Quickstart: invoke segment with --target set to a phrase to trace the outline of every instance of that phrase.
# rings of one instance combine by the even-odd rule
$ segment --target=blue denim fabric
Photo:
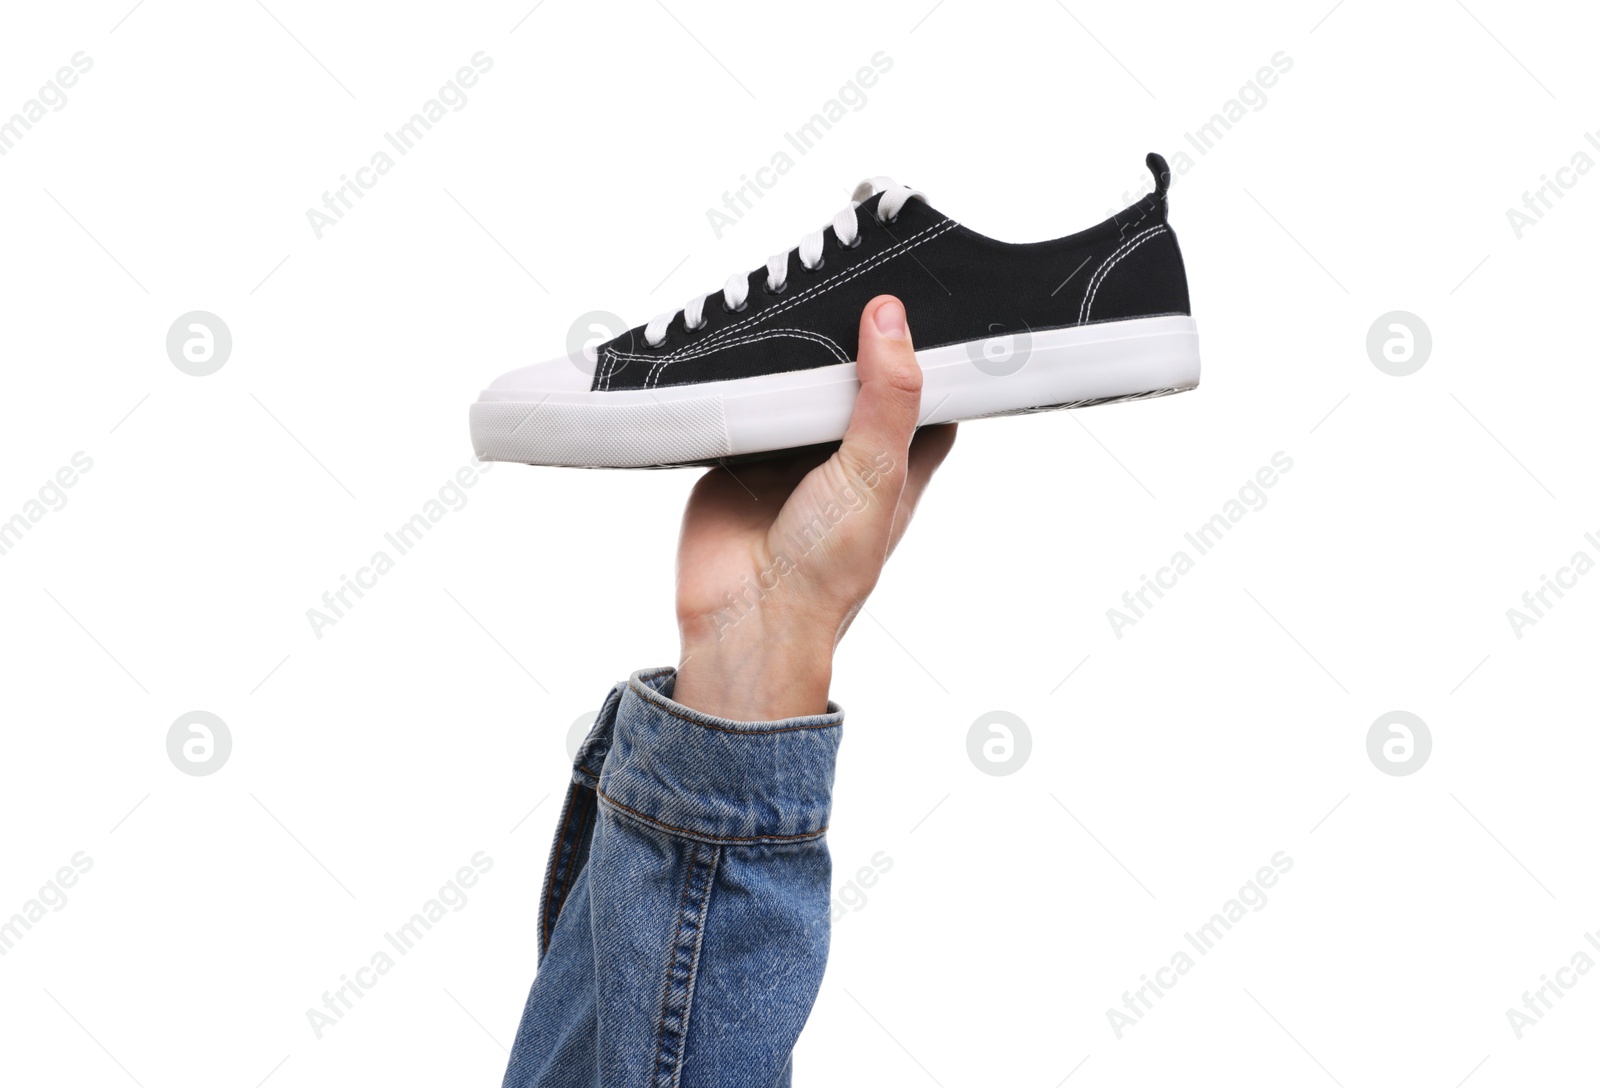
[[[831,702],[826,715],[745,724],[702,714],[672,701],[673,669],[643,671],[611,691],[578,754],[547,869],[539,918],[539,964],[504,1078],[505,1088],[778,1088],[791,1083],[791,1053],[820,987],[828,949],[831,863],[825,840],[843,713]]]

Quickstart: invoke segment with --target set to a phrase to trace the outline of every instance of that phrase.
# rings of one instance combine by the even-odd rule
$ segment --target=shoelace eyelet
[[[736,309],[729,307],[725,298],[721,304],[723,311],[730,314],[734,314],[743,313],[748,307],[748,299]]]
[[[858,232],[854,239],[849,245],[839,241],[839,248],[843,250],[853,250],[857,248],[861,245],[863,239],[861,233]]]
[[[808,267],[803,264],[800,266],[803,271],[809,273],[816,273],[825,267],[826,262],[824,258],[819,258],[817,262],[814,266]]]
[[[789,283],[785,282],[780,284],[775,288],[764,284],[763,290],[766,295],[773,296],[781,295],[786,292]]]

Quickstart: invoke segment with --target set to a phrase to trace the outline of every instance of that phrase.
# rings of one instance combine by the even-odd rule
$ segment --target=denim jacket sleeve
[[[828,950],[830,861],[825,839],[842,714],[831,702],[826,715],[747,724],[705,715],[672,701],[673,669],[640,672],[611,691],[579,751],[545,876],[538,924],[540,960],[503,1082],[506,1088],[776,1088],[790,1085],[790,1054],[818,993]]]

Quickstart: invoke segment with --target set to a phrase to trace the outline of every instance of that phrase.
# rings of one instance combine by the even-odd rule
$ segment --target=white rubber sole
[[[589,391],[590,378],[565,357],[502,375],[470,408],[472,445],[479,459],[554,466],[634,468],[682,465],[837,441],[844,435],[858,387],[854,362],[730,381],[637,390]],[[928,349],[916,353],[925,375],[922,401],[925,425],[1163,395],[1197,387],[1201,373],[1195,319],[1181,315],[1106,322]]]

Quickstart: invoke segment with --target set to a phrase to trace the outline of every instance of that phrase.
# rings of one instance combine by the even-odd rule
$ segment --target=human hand
[[[706,473],[694,487],[684,516],[678,553],[677,612],[682,650],[673,699],[703,713],[743,721],[765,721],[826,712],[834,649],[879,578],[883,565],[902,535],[928,482],[955,442],[955,424],[918,429],[922,373],[914,354],[903,306],[890,295],[869,301],[861,318],[857,370],[860,386],[844,442],[829,456],[815,451]]]

